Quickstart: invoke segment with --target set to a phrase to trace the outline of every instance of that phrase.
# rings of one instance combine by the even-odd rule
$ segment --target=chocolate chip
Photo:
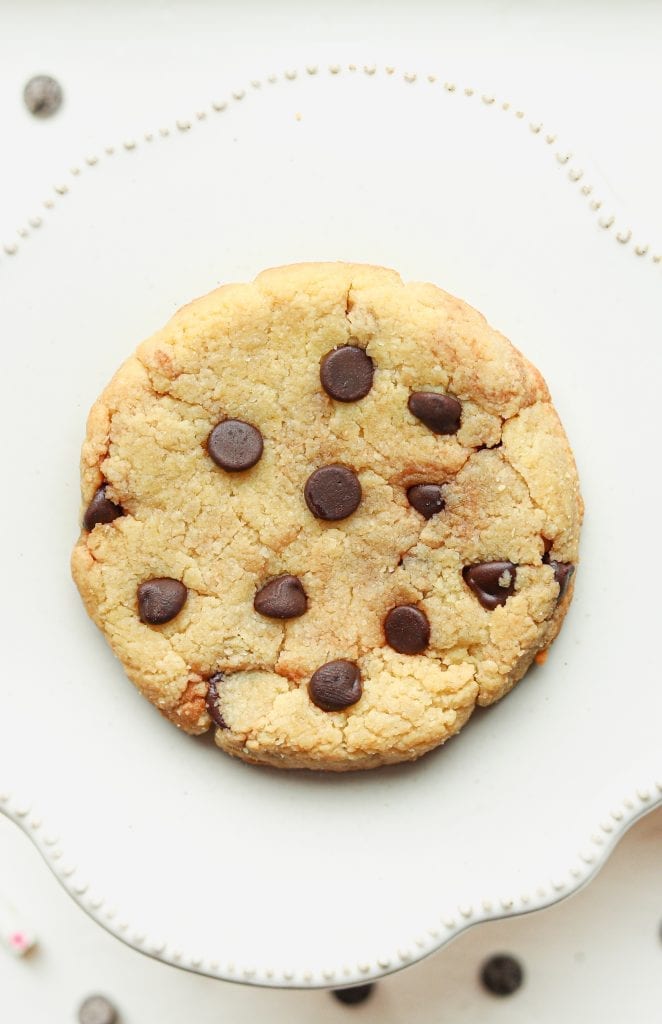
[[[445,502],[442,496],[442,491],[440,486],[436,484],[418,484],[411,487],[407,490],[407,497],[410,504],[417,511],[427,520],[444,509]]]
[[[372,360],[360,347],[345,345],[331,351],[324,356],[320,369],[320,379],[324,389],[330,397],[342,402],[353,402],[364,398],[369,392],[373,384],[374,365]]]
[[[44,119],[52,116],[58,111],[62,103],[63,97],[62,87],[56,79],[49,75],[39,74],[30,79],[24,87],[23,96],[24,102],[28,110],[36,117]]]
[[[313,703],[324,711],[333,711],[342,710],[356,703],[362,695],[362,684],[359,670],[356,664],[344,659],[328,662],[316,670],[310,680],[308,688],[310,697]]]
[[[474,593],[483,607],[490,610],[506,603],[507,598],[513,594],[517,568],[514,563],[507,561],[496,561],[476,564],[464,567],[463,572],[464,580]]]
[[[450,396],[433,392],[416,392],[409,395],[408,406],[410,412],[436,434],[447,435],[456,434],[460,427],[462,406],[458,400]]]
[[[559,592],[557,600],[560,601],[564,596],[568,588],[571,578],[575,571],[575,566],[571,563],[564,563],[549,559],[547,564],[553,569],[555,581],[559,584]]]
[[[522,984],[524,975],[520,964],[513,956],[502,954],[493,956],[484,963],[481,972],[481,981],[485,988],[494,995],[504,996],[513,994]]]
[[[263,450],[263,439],[261,433],[255,426],[238,419],[225,419],[215,426],[209,435],[207,442],[207,452],[216,464],[227,471],[233,472],[247,470],[256,464],[262,456]]]
[[[117,1020],[117,1012],[115,1008],[104,996],[97,995],[86,998],[79,1008],[78,1013],[78,1018],[79,1024],[114,1024]]]
[[[208,689],[205,701],[208,713],[216,725],[221,729],[227,729],[228,727],[220,710],[218,688],[225,677],[221,671],[211,676],[208,681]]]
[[[349,516],[358,508],[362,494],[361,486],[355,472],[343,466],[334,464],[322,467],[311,474],[305,484],[304,496],[309,509],[318,518],[329,521],[340,520]]]
[[[301,582],[296,576],[285,574],[273,579],[258,590],[254,599],[254,607],[257,612],[265,616],[281,619],[287,619],[299,617],[307,611],[307,597]]]
[[[83,518],[83,525],[85,530],[90,531],[98,524],[107,524],[124,515],[124,511],[121,506],[117,505],[105,496],[106,485],[104,484],[97,489],[87,508]]]
[[[186,601],[188,590],[180,581],[170,578],[154,578],[139,584],[137,592],[140,618],[143,623],[155,625],[159,625],[170,621],[180,612]]]
[[[430,639],[430,625],[426,614],[415,606],[406,604],[394,607],[388,613],[384,621],[384,631],[387,642],[393,649],[401,653],[410,655],[422,653],[428,646]]]
[[[350,988],[337,989],[332,990],[333,997],[345,1005],[357,1005],[366,1001],[371,995],[375,988],[375,984],[358,985]]]

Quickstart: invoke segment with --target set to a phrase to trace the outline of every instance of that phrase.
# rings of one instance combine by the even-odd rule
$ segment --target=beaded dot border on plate
[[[566,178],[570,184],[579,188],[581,194],[587,201],[589,213],[596,217],[598,225],[607,233],[611,232],[619,245],[624,248],[630,247],[637,258],[649,257],[654,264],[662,264],[662,248],[652,250],[648,242],[635,237],[630,227],[617,222],[615,214],[604,210],[604,200],[595,194],[594,186],[585,180],[585,170],[573,161],[573,153],[558,147],[557,134],[545,130],[542,122],[528,118],[524,111],[490,93],[481,93],[469,86],[462,87],[451,81],[444,81],[434,73],[424,75],[408,70],[400,72],[391,64],[381,69],[375,64],[361,65],[332,63],[323,68],[316,64],[306,64],[302,70],[291,68],[285,70],[280,78],[286,83],[306,76],[313,77],[325,72],[335,78],[345,70],[355,74],[359,72],[372,78],[382,70],[387,77],[398,78],[409,87],[419,83],[441,88],[444,94],[462,96],[468,99],[477,98],[486,106],[513,116],[527,126],[530,134],[548,146],[559,164],[568,168]],[[229,99],[213,99],[207,109],[199,109],[191,119],[177,119],[173,125],[162,126],[157,132],[145,131],[140,142],[134,138],[127,138],[118,146],[108,145],[99,154],[90,154],[79,164],[73,165],[69,170],[70,177],[76,179],[86,170],[96,167],[102,159],[113,156],[119,151],[132,152],[144,143],[149,144],[175,134],[188,132],[195,126],[209,121],[208,114],[221,114],[233,103],[240,103],[247,95],[246,87],[231,91]],[[44,224],[44,213],[27,218],[27,223],[18,227],[14,237],[0,246],[0,252],[7,257],[15,257],[23,243]],[[57,201],[68,194],[74,182],[58,181],[42,203],[42,209],[49,212],[55,209]],[[280,80],[278,75],[270,73],[264,80],[252,79],[249,87],[256,93],[263,85],[272,86]]]
[[[200,974],[224,980],[266,987],[304,988],[329,988],[370,981],[399,970],[424,958],[476,923],[516,916],[552,905],[581,888],[597,874],[620,839],[638,819],[662,803],[662,780],[662,775],[627,795],[603,816],[565,872],[557,873],[533,890],[513,895],[486,894],[477,904],[461,903],[437,915],[426,930],[403,943],[394,951],[383,951],[372,959],[361,960],[355,965],[325,966],[318,970],[289,967],[278,970],[271,966],[241,966],[219,957],[205,958],[199,950],[184,951],[161,935],[156,935],[131,924],[128,916],[91,886],[87,876],[67,857],[57,833],[50,830],[28,802],[0,789],[0,813],[12,821],[29,837],[60,884],[89,916],[120,941],[154,959]]]

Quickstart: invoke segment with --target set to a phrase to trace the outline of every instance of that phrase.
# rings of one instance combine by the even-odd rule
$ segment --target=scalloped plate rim
[[[613,811],[606,812],[601,821],[610,819],[615,824],[607,831],[600,823],[586,839],[586,847],[590,847],[592,837],[600,831],[609,837],[598,846],[602,853],[591,860],[588,871],[578,876],[574,885],[552,886],[553,894],[546,893],[529,904],[516,897],[500,897],[500,909],[495,910],[483,908],[467,915],[460,907],[454,909],[459,920],[445,926],[445,934],[434,939],[428,947],[413,955],[394,957],[399,962],[373,966],[366,970],[336,978],[337,970],[330,977],[321,971],[319,979],[292,972],[292,978],[279,981],[266,970],[246,969],[238,974],[210,963],[206,969],[203,963],[183,962],[183,957],[174,950],[166,956],[166,947],[159,951],[147,948],[147,936],[135,931],[133,940],[122,932],[129,928],[114,927],[108,918],[104,921],[100,912],[103,900],[97,908],[85,904],[83,897],[90,890],[87,884],[82,892],[77,892],[75,884],[67,885],[67,877],[72,877],[78,869],[66,874],[58,872],[55,861],[65,860],[65,855],[57,839],[51,844],[56,857],[46,851],[47,841],[39,839],[37,833],[45,829],[38,816],[32,826],[27,822],[34,809],[21,802],[12,810],[9,805],[12,799],[6,794],[0,794],[0,813],[17,827],[29,840],[62,888],[88,917],[123,944],[149,958],[192,973],[234,983],[276,989],[319,990],[349,987],[376,981],[422,961],[437,952],[464,932],[485,922],[518,917],[557,905],[584,888],[599,874],[620,842],[638,820],[662,806],[662,778],[645,787],[639,787],[635,794],[624,798],[625,813],[619,810],[620,823],[616,823]],[[114,909],[112,919],[120,916]],[[658,796],[650,796],[655,789]],[[565,874],[572,874],[571,868]]]

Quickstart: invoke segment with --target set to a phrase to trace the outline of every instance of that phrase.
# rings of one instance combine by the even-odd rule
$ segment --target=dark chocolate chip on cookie
[[[365,397],[372,388],[374,369],[373,361],[360,347],[346,345],[332,350],[323,358],[320,369],[320,377],[323,388],[331,398],[343,402],[355,402]]]
[[[388,613],[384,621],[384,632],[388,645],[400,653],[413,655],[422,653],[428,647],[430,639],[430,626],[428,618],[422,610],[413,605],[404,604],[394,607]]]
[[[312,701],[316,706],[325,711],[334,711],[343,710],[357,703],[362,694],[362,686],[360,672],[358,666],[354,663],[344,659],[328,662],[315,671],[309,682],[309,694]]]
[[[106,485],[104,484],[97,489],[90,502],[84,515],[83,524],[85,530],[90,531],[97,525],[110,523],[124,515],[124,511],[122,507],[112,502],[106,495]]]
[[[254,597],[254,607],[256,611],[264,616],[281,619],[288,619],[298,617],[304,614],[307,609],[307,597],[301,581],[294,575],[284,574],[273,579],[260,588]]]
[[[507,598],[514,594],[516,575],[516,565],[508,561],[493,561],[467,566],[463,569],[463,578],[478,599],[481,605],[488,610],[492,610],[498,606],[505,605]]]
[[[445,502],[442,493],[442,489],[438,484],[428,483],[414,485],[407,490],[407,497],[410,505],[417,511],[427,520],[428,520],[443,510],[445,506]]]
[[[309,510],[319,519],[330,521],[346,519],[358,508],[362,495],[361,484],[353,471],[342,465],[327,465],[311,473],[305,485],[304,494]]]
[[[263,440],[261,432],[253,425],[238,419],[227,419],[222,421],[213,428],[207,440],[207,450],[210,456],[217,465],[226,471],[233,472],[246,470],[254,466],[260,459],[263,453]]]
[[[140,618],[143,623],[154,625],[160,625],[172,620],[182,609],[186,601],[188,593],[187,588],[179,581],[172,578],[165,577],[150,579],[140,584],[137,593]]]
[[[411,413],[433,432],[440,435],[455,435],[460,428],[462,407],[459,401],[451,396],[433,392],[415,392],[410,395],[408,402],[408,407]]]

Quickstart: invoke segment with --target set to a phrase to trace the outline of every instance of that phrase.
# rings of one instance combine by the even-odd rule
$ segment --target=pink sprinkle
[[[9,938],[10,944],[18,949],[23,949],[27,948],[28,944],[27,938],[24,934],[19,932],[14,932],[16,933],[11,934]]]

